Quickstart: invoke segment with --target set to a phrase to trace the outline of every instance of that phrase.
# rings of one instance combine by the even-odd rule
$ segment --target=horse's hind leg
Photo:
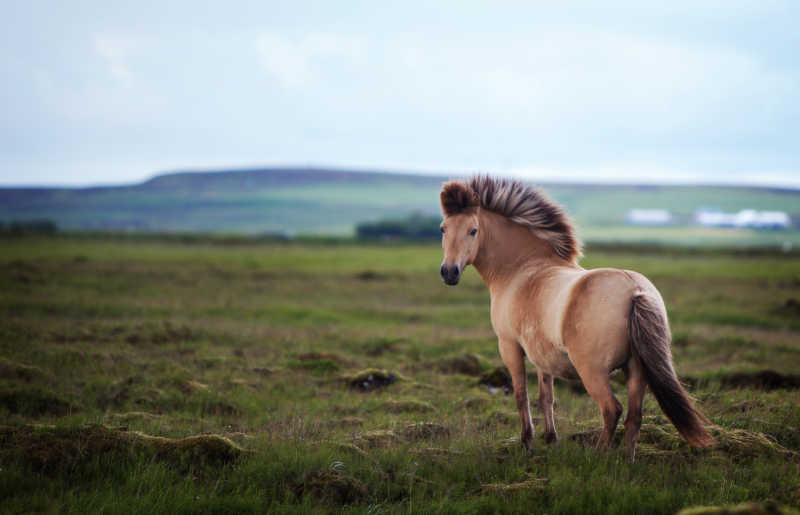
[[[553,408],[554,401],[553,382],[553,376],[537,370],[538,376],[538,384],[539,390],[538,403],[543,415],[545,427],[543,437],[546,443],[553,443],[558,439],[554,423]]]
[[[596,445],[598,449],[606,449],[612,441],[617,424],[622,412],[622,406],[615,397],[611,389],[610,385],[608,372],[589,368],[576,367],[583,383],[587,391],[592,398],[600,407],[604,422],[603,431]]]
[[[629,360],[626,368],[628,400],[628,410],[625,422],[625,449],[631,460],[635,459],[635,449],[638,439],[642,423],[642,410],[644,397],[647,389],[646,381],[644,376],[640,359],[634,354]]]
[[[527,389],[527,380],[525,372],[525,355],[521,347],[516,341],[510,340],[499,340],[499,348],[502,360],[508,369],[512,379],[516,404],[518,409],[521,423],[521,441],[526,448],[528,448],[533,437],[533,426],[530,414],[530,410]]]

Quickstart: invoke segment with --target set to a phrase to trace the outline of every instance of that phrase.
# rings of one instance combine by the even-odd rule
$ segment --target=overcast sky
[[[489,171],[546,180],[743,182],[800,186],[800,1],[651,2],[658,7],[592,1],[555,9],[552,2],[343,2],[198,2],[194,0],[62,1],[1,1],[0,30],[0,184],[88,184],[133,182],[167,170],[263,165],[328,166],[436,172]]]

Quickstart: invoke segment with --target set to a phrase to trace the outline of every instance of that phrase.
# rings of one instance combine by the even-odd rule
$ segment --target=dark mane
[[[573,224],[564,210],[540,191],[517,180],[490,177],[486,175],[477,175],[465,181],[450,181],[444,185],[441,193],[442,211],[447,216],[465,212],[479,207],[506,217],[513,222],[529,228],[535,235],[549,243],[558,256],[570,261],[575,261],[581,254],[581,243],[578,238]]]

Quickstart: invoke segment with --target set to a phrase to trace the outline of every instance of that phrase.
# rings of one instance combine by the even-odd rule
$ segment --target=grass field
[[[31,237],[0,240],[0,508],[1,512],[120,513],[234,513],[343,512],[366,513],[673,513],[687,506],[773,501],[787,506],[800,506],[800,267],[797,257],[719,253],[586,251],[583,267],[614,266],[642,271],[661,289],[671,315],[676,368],[715,425],[716,447],[692,451],[677,435],[648,394],[638,460],[629,464],[621,451],[594,452],[591,432],[601,427],[598,409],[578,384],[557,383],[555,415],[561,441],[549,447],[538,438],[532,453],[521,450],[513,397],[478,382],[501,363],[489,321],[488,291],[472,270],[457,288],[445,287],[437,275],[442,252],[437,245],[260,244]],[[530,380],[535,427],[540,430],[534,379]],[[625,404],[624,388],[615,382],[619,400]]]

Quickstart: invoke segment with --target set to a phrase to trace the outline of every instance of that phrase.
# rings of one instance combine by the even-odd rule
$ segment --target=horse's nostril
[[[447,267],[444,265],[442,265],[440,271],[442,277],[446,277],[447,271]]]

